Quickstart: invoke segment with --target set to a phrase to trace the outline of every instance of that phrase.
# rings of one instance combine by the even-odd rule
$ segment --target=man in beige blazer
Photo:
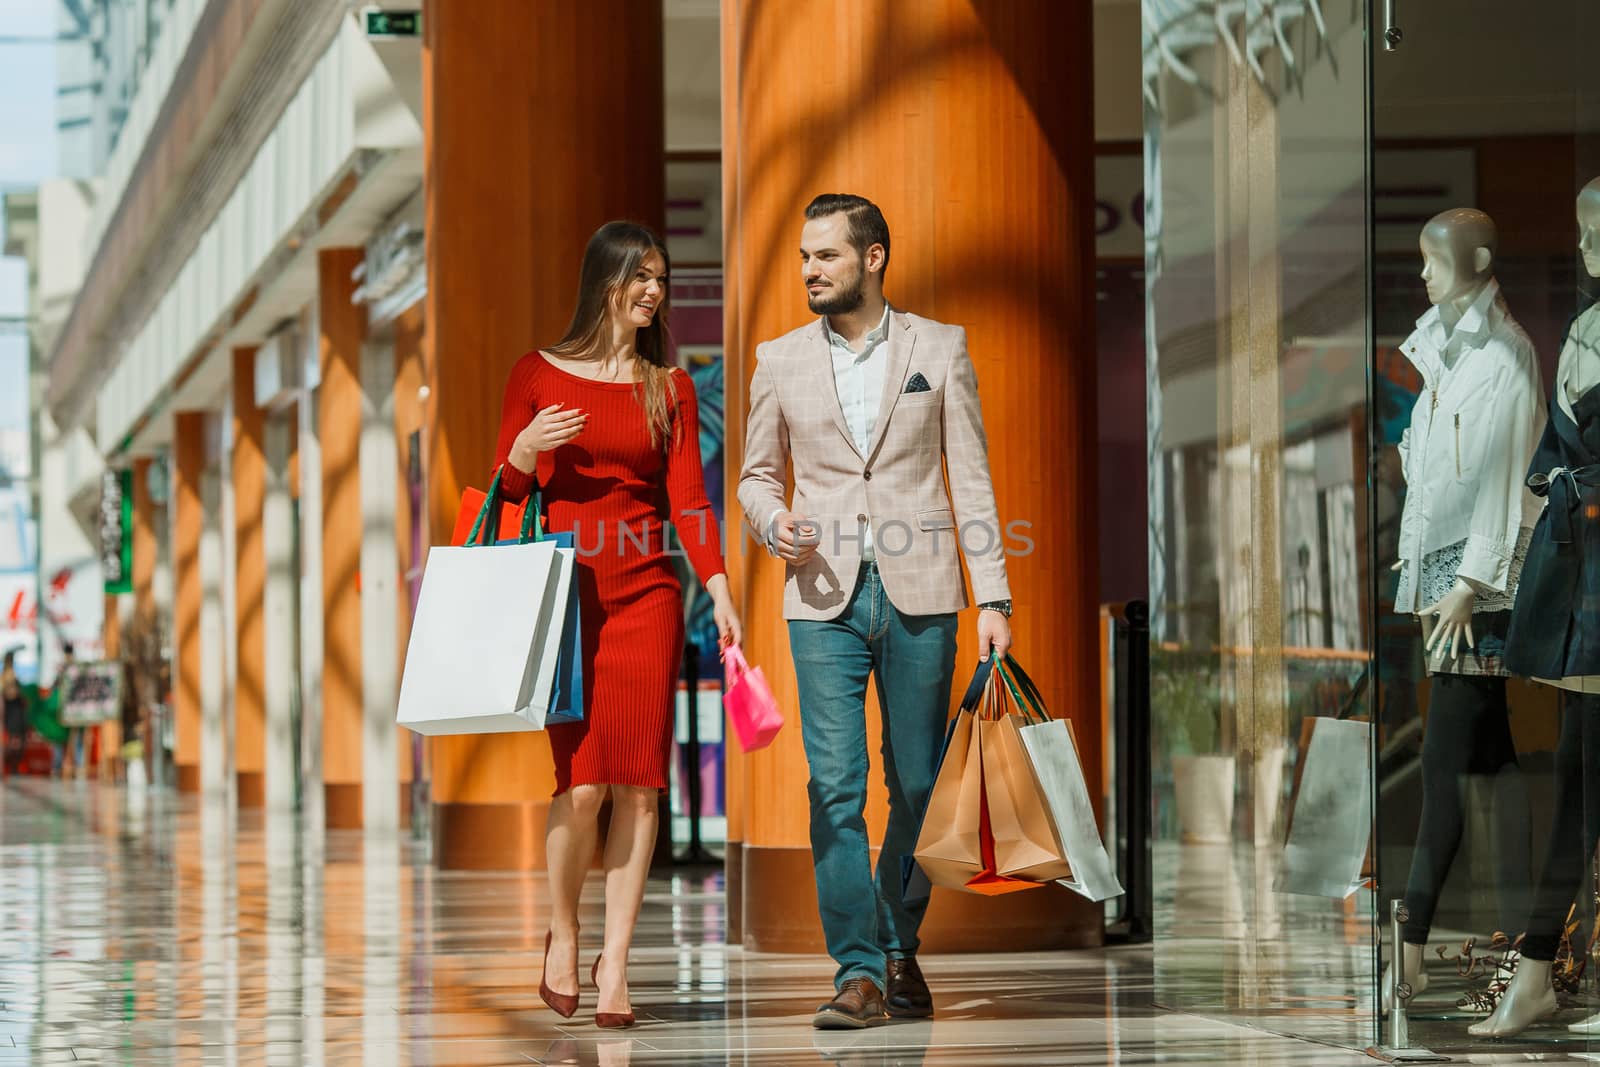
[[[882,295],[891,239],[880,209],[862,197],[828,194],[808,205],[799,254],[810,307],[821,318],[757,348],[739,499],[747,520],[786,563],[784,607],[798,682],[802,733],[810,770],[810,828],[821,917],[830,954],[837,962],[836,995],[813,1018],[817,1028],[861,1028],[895,1017],[931,1017],[932,1000],[915,958],[925,903],[904,900],[901,857],[911,855],[939,762],[952,687],[958,611],[969,606],[959,560],[964,553],[978,602],[979,655],[1010,648],[1010,594],[974,371],[966,350],[965,331],[891,308]],[[867,789],[865,698],[869,675],[875,677],[883,719],[883,755],[891,805],[875,878],[863,814]],[[793,500],[784,495],[792,469]]]

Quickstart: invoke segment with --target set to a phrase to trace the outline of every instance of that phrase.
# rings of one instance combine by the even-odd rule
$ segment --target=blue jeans
[[[886,959],[914,956],[927,900],[906,904],[902,890],[902,857],[912,853],[937,770],[949,707],[956,649],[957,615],[911,616],[897,611],[886,597],[875,565],[864,564],[854,597],[839,617],[826,621],[791,620],[788,628],[798,683],[803,741],[809,764],[810,830],[821,919],[829,953],[838,963],[836,987],[856,977],[870,977],[882,990],[886,984]],[[882,755],[889,800],[887,829],[874,878],[864,817],[868,768],[865,702],[869,673],[875,679],[883,723]]]

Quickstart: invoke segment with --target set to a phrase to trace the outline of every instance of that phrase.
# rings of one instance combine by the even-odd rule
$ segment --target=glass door
[[[1592,312],[1600,270],[1593,228],[1600,220],[1600,70],[1593,62],[1600,10],[1593,0],[1553,0],[1511,5],[1491,0],[1452,0],[1451,4],[1401,3],[1399,47],[1373,47],[1374,490],[1377,585],[1378,857],[1383,909],[1398,899],[1409,913],[1403,937],[1412,993],[1406,1011],[1410,1042],[1449,1055],[1584,1052],[1597,1029],[1592,956],[1596,886],[1592,861],[1600,808],[1600,705],[1595,637],[1600,497],[1590,483],[1586,441],[1600,436],[1586,392],[1600,377],[1600,313]],[[1451,652],[1428,647],[1427,629],[1448,624],[1452,612],[1472,622],[1471,645]],[[1524,491],[1526,479],[1564,466],[1575,471],[1541,496]],[[1548,418],[1553,450],[1536,449]]]
[[[1370,392],[1369,6],[1356,0],[1262,3],[1143,0],[1146,274],[1156,998],[1159,1004],[1353,1048],[1377,1041],[1378,914],[1375,887],[1372,687],[1374,559],[1368,479]]]

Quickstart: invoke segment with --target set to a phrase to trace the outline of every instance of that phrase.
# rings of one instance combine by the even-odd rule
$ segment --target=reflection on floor
[[[1457,998],[1467,992],[1482,989],[1487,983],[1481,978],[1468,982],[1458,977],[1452,964],[1439,961],[1431,944],[1428,951],[1430,987],[1414,1000],[1408,1012],[1411,1043],[1458,1058],[1470,1057],[1484,1049],[1486,1043],[1465,1033],[1468,1026],[1483,1019],[1456,1007]],[[1575,1034],[1566,1029],[1568,1025],[1586,1019],[1600,1009],[1594,999],[1593,986],[1586,987],[1576,996],[1561,996],[1562,1010],[1513,1039],[1495,1041],[1492,1046],[1497,1053],[1518,1058],[1562,1056],[1600,1062],[1600,1037]]]
[[[1297,1066],[1371,1063],[1361,1056],[1224,1022],[1153,1009],[1149,950],[930,958],[924,961],[940,1008],[936,1022],[892,1025],[859,1034],[821,1034],[809,1028],[810,1011],[826,992],[831,963],[818,957],[758,956],[724,948],[721,879],[716,872],[671,875],[651,882],[632,975],[642,1025],[625,1036],[598,1031],[584,1014],[563,1022],[541,1006],[535,993],[545,916],[543,879],[533,876],[434,872],[411,845],[336,833],[320,846],[295,836],[292,821],[243,812],[235,833],[221,808],[153,792],[136,804],[109,786],[13,779],[0,784],[0,1066],[13,1063],[373,1065],[624,1064],[1129,1064],[1185,1062]],[[588,904],[586,933],[598,927],[598,898]]]
[[[1153,994],[1156,1004],[1346,1049],[1360,1049],[1374,1043],[1378,936],[1389,937],[1389,924],[1376,924],[1373,891],[1365,887],[1340,900],[1278,891],[1283,850],[1275,842],[1198,844],[1163,841],[1154,845],[1156,943],[1153,954]],[[1427,952],[1431,985],[1409,1011],[1410,1043],[1465,1063],[1600,1063],[1600,1039],[1570,1034],[1565,1027],[1599,1010],[1592,977],[1582,997],[1564,998],[1565,1010],[1514,1040],[1486,1041],[1471,1037],[1465,1029],[1479,1018],[1454,1007],[1458,996],[1487,984],[1481,977],[1469,982],[1456,975],[1452,963],[1439,960],[1434,946],[1447,943],[1447,954],[1459,954],[1461,937],[1439,929]],[[1305,1062],[1325,1063],[1319,1052]]]

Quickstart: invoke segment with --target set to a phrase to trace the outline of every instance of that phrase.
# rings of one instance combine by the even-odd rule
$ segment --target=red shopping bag
[[[725,684],[724,705],[742,750],[747,752],[762,748],[770,743],[783,724],[782,714],[761,669],[748,664],[739,645],[733,644],[724,649]]]
[[[945,752],[925,813],[913,856],[931,884],[987,895],[998,895],[1033,888],[1042,883],[998,874],[996,832],[990,809],[990,790],[999,786],[989,781],[985,763],[993,758],[984,750],[984,723],[1005,713],[1006,692],[990,660],[979,663],[950,731]]]
[[[989,784],[981,755],[979,765],[980,791],[979,818],[979,847],[983,869],[966,881],[964,888],[983,895],[999,895],[1040,887],[1043,883],[997,874],[996,842],[991,819],[989,800]]]
[[[463,490],[453,532],[449,543],[452,547],[465,545],[476,519],[484,504],[487,495],[484,491],[469,487]],[[497,531],[493,531],[483,540],[492,544],[498,539],[494,534],[498,531],[517,531],[522,521],[526,506],[501,501],[500,520]]]

